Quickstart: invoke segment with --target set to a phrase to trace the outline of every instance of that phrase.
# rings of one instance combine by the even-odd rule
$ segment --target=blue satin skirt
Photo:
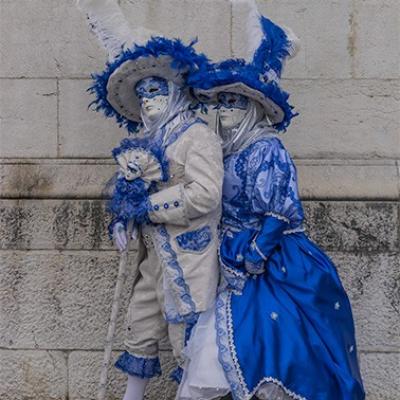
[[[264,384],[269,382],[276,383],[294,398],[312,400],[360,400],[365,398],[363,387],[358,365],[353,318],[350,304],[335,267],[329,257],[302,233],[297,233],[284,236],[280,244],[273,252],[266,264],[266,272],[248,278],[240,295],[228,290],[220,294],[217,304],[217,329],[219,337],[220,358],[232,388],[232,393],[236,399],[246,398],[255,393]]]

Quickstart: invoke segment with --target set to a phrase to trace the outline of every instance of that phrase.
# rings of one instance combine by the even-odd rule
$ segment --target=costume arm
[[[303,219],[303,210],[298,196],[296,170],[294,165],[289,155],[282,145],[278,140],[274,140],[270,147],[262,149],[257,156],[260,160],[259,165],[253,177],[254,184],[252,198],[252,207],[254,213],[263,215],[263,222],[261,228],[251,242],[245,254],[245,265],[247,270],[252,273],[259,273],[263,272],[265,262],[279,243],[284,232],[294,226],[300,225]]]
[[[222,152],[220,143],[214,132],[202,124],[195,124],[192,129],[196,129],[195,134],[190,136],[191,143],[186,155],[186,160],[184,168],[184,182],[157,192],[150,196],[150,205],[149,218],[154,223],[166,223],[187,226],[190,220],[209,213],[215,210],[220,206],[220,202],[222,190],[223,174]]]

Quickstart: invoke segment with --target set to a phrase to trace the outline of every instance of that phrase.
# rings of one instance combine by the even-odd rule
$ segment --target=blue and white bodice
[[[238,230],[252,229],[259,230],[268,215],[287,222],[287,232],[294,230],[302,230],[304,214],[298,191],[296,169],[290,156],[279,139],[274,136],[264,136],[240,151],[227,156],[224,161],[225,176],[223,190],[223,207],[222,232],[227,229]]]

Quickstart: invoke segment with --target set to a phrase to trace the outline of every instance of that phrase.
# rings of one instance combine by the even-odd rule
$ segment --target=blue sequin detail
[[[206,226],[197,230],[184,233],[176,237],[176,240],[180,248],[184,250],[195,251],[203,251],[208,245],[212,239],[212,234],[211,230],[209,226]]]
[[[128,374],[142,378],[151,378],[161,375],[161,367],[160,362],[158,357],[154,357],[150,358],[142,357],[135,356],[126,351],[118,358],[115,364],[115,367]]]

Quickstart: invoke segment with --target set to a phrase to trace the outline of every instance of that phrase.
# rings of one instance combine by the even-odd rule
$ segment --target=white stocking
[[[144,379],[134,376],[128,375],[127,385],[125,395],[124,394],[123,400],[143,400],[146,387],[149,380],[150,379]]]

